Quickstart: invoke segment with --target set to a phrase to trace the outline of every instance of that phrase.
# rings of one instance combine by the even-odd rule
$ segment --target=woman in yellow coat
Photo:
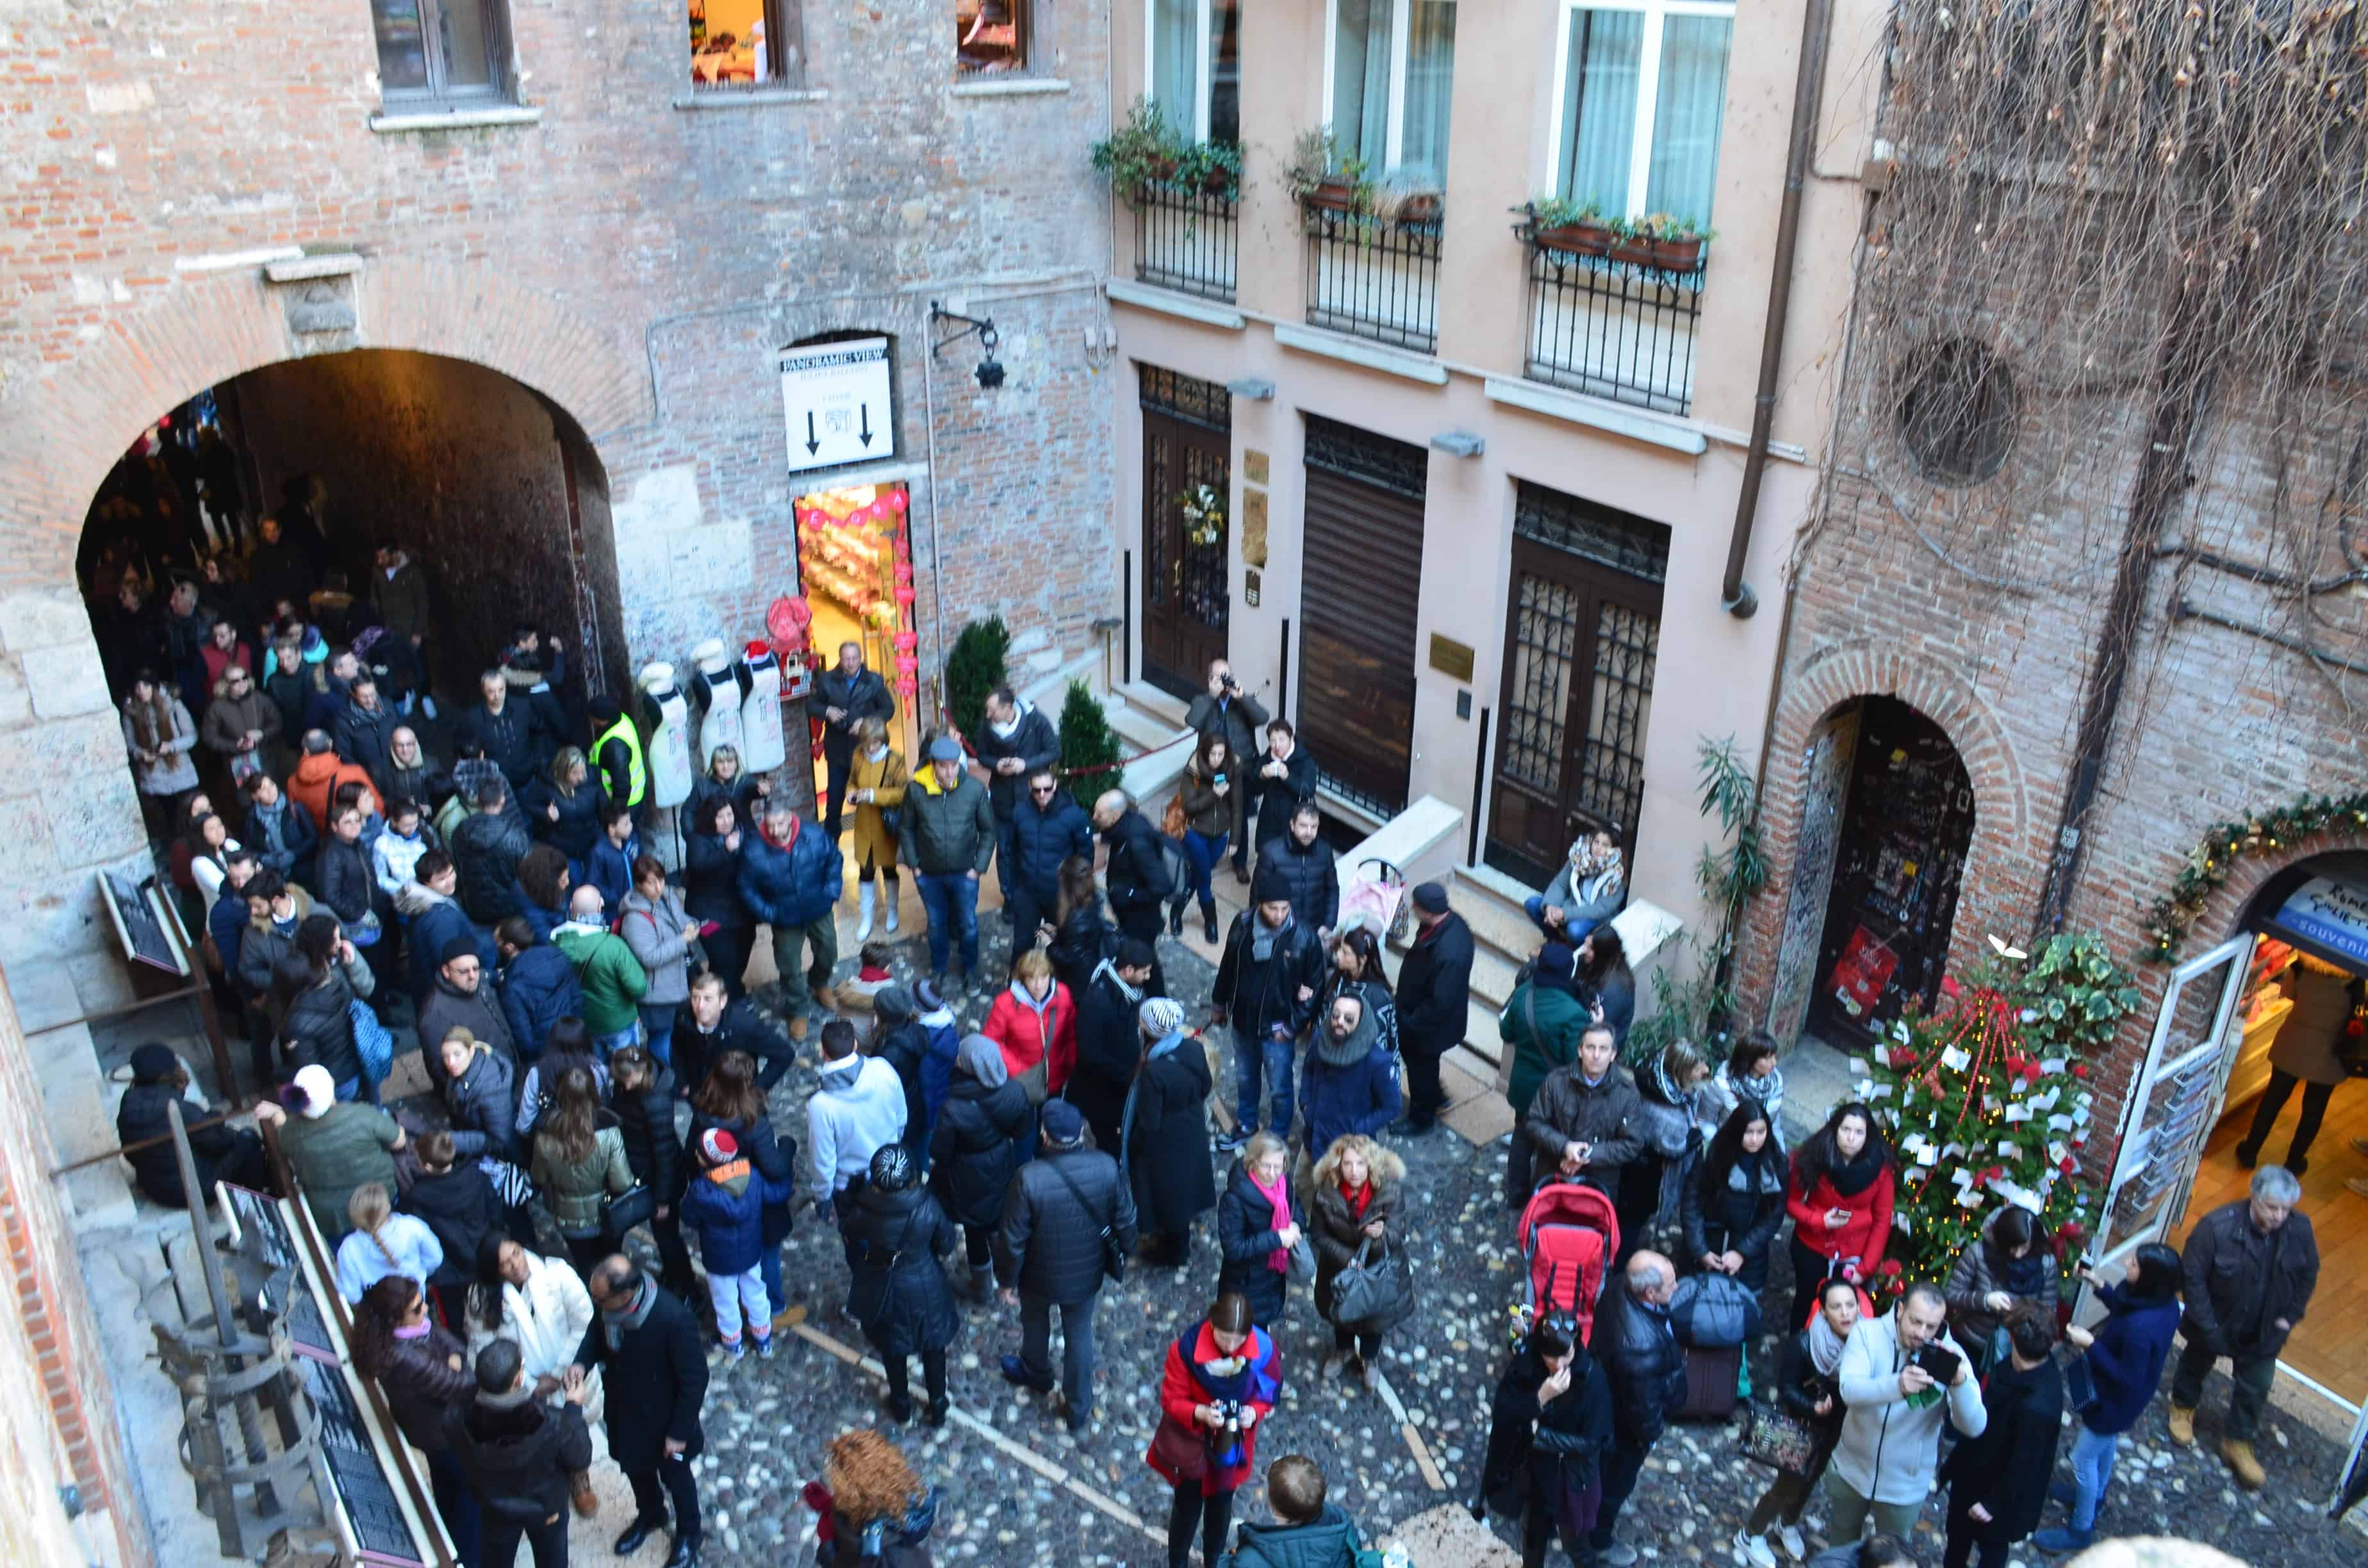
[[[860,886],[860,924],[854,940],[860,945],[872,931],[875,907],[875,871],[884,881],[885,930],[894,934],[898,928],[898,839],[885,814],[900,809],[910,777],[905,758],[888,744],[885,722],[876,718],[864,721],[859,731],[859,746],[852,759],[848,800],[854,806],[853,849]]]

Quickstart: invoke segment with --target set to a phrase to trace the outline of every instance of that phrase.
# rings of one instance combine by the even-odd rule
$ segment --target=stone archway
[[[1754,1017],[1786,1038],[1797,1028],[1807,994],[1796,976],[1779,977],[1779,954],[1800,944],[1799,922],[1822,918],[1825,887],[1802,889],[1809,914],[1794,916],[1796,876],[1808,869],[1814,881],[1830,875],[1832,822],[1822,818],[1817,802],[1831,803],[1835,767],[1846,768],[1854,733],[1844,736],[1836,722],[1853,701],[1869,695],[1896,699],[1932,721],[1952,743],[1975,796],[1975,826],[1961,878],[1962,889],[1949,949],[1952,966],[1981,947],[1986,931],[2021,930],[2019,910],[2029,908],[2028,878],[2006,879],[2006,867],[2029,829],[2030,801],[2004,726],[1990,705],[1951,668],[1896,642],[1872,638],[1831,643],[1811,653],[1789,676],[1773,726],[1761,818],[1770,867],[1767,890],[1746,912],[1737,985]]]

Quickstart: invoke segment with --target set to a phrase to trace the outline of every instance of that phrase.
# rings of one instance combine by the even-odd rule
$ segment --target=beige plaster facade
[[[1245,687],[1298,717],[1298,647],[1283,681],[1284,621],[1300,622],[1305,415],[1323,415],[1429,450],[1417,650],[1439,633],[1475,651],[1469,682],[1418,663],[1408,800],[1431,794],[1486,822],[1499,743],[1517,481],[1541,484],[1647,518],[1670,529],[1632,888],[1691,920],[1693,863],[1704,836],[1693,789],[1699,741],[1730,734],[1756,759],[1768,711],[1784,598],[1782,565],[1815,497],[1864,198],[1859,176],[1871,150],[1872,68],[1884,10],[1869,0],[1837,5],[1813,172],[1807,185],[1769,463],[1746,575],[1761,607],[1749,619],[1722,609],[1721,583],[1752,416],[1802,33],[1803,3],[1741,6],[1735,19],[1690,413],[1668,415],[1549,385],[1524,376],[1532,306],[1516,210],[1534,193],[1552,192],[1562,115],[1554,64],[1563,20],[1557,5],[1461,6],[1454,37],[1453,106],[1437,273],[1437,352],[1419,353],[1304,325],[1311,247],[1280,173],[1295,135],[1326,117],[1327,5],[1297,0],[1242,10],[1239,88],[1245,172],[1239,208],[1237,298],[1216,301],[1136,284],[1138,223],[1119,206],[1113,292],[1121,358],[1221,383],[1270,380],[1271,401],[1232,401],[1232,516],[1240,516],[1245,452],[1268,455],[1269,554],[1252,606],[1237,532],[1231,540],[1229,656]],[[1145,521],[1136,376],[1110,377],[1120,443],[1114,536],[1141,560]],[[1145,6],[1137,0],[1113,7],[1119,105],[1144,91]],[[1467,458],[1432,444],[1448,431],[1478,437],[1486,449]],[[1140,671],[1144,619],[1136,613],[1131,658]],[[1482,710],[1497,713],[1482,758]]]

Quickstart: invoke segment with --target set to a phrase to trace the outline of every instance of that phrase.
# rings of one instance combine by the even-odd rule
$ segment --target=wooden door
[[[1565,862],[1568,846],[1581,833],[1609,826],[1632,853],[1643,797],[1644,752],[1653,693],[1668,531],[1657,524],[1526,483],[1520,496],[1511,555],[1498,748],[1485,860],[1531,886],[1543,887]]]
[[[1146,365],[1138,367],[1142,400],[1143,494],[1142,541],[1144,674],[1153,685],[1188,699],[1205,690],[1209,663],[1227,654],[1231,595],[1229,569],[1230,395],[1224,387]],[[1213,511],[1202,505],[1204,490],[1219,503]]]
[[[1306,457],[1298,716],[1299,733],[1327,784],[1384,818],[1404,808],[1408,794],[1417,667],[1417,625],[1422,560],[1428,458],[1424,449],[1310,416]]]

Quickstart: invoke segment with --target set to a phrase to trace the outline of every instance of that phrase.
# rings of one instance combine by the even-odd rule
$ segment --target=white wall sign
[[[885,336],[784,348],[778,352],[785,412],[788,468],[794,472],[887,457],[893,454],[893,392]]]

